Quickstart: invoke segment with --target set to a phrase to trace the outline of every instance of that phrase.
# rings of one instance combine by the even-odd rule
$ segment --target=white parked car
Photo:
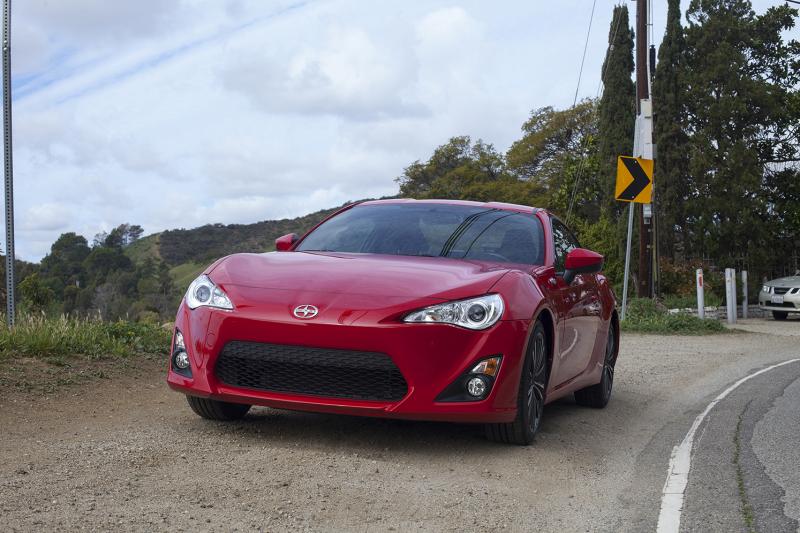
[[[759,306],[763,309],[772,311],[773,317],[777,320],[785,320],[789,313],[800,313],[800,270],[793,276],[785,277],[769,281],[764,284],[759,294]]]

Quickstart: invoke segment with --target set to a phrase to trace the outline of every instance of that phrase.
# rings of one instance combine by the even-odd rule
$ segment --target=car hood
[[[362,295],[381,297],[458,299],[486,293],[510,269],[507,265],[434,257],[416,257],[363,254],[292,252],[273,252],[262,254],[234,254],[216,264],[208,274],[216,284],[264,289],[293,290],[309,292]]]
[[[800,276],[789,276],[768,281],[765,285],[770,286],[787,287],[789,288],[800,287]]]

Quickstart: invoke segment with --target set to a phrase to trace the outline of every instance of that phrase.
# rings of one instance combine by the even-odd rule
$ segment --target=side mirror
[[[277,251],[289,251],[293,246],[299,239],[298,235],[294,233],[291,233],[278,238],[275,241],[275,246]]]
[[[587,249],[577,248],[569,252],[565,261],[565,270],[563,278],[569,286],[578,274],[587,273],[596,273],[601,271],[604,260],[603,256]]]

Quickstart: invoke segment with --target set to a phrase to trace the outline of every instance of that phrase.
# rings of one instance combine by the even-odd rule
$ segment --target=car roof
[[[532,214],[543,210],[538,208],[516,204],[497,202],[481,202],[461,200],[437,199],[429,199],[423,200],[399,198],[395,199],[371,200],[359,203],[359,205],[401,204],[418,203],[426,203],[482,207],[490,208],[529,214]]]

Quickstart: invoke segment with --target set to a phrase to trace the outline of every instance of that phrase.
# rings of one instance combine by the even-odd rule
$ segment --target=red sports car
[[[363,202],[341,209],[301,238],[293,234],[278,238],[274,253],[231,255],[215,262],[191,284],[177,314],[168,375],[169,386],[187,395],[189,405],[201,417],[217,420],[239,419],[254,405],[297,410],[397,418],[485,423],[490,439],[528,445],[540,426],[544,404],[573,393],[578,404],[601,408],[609,402],[618,350],[619,332],[614,294],[601,272],[603,257],[581,247],[564,223],[544,210],[512,204],[403,199]]]

